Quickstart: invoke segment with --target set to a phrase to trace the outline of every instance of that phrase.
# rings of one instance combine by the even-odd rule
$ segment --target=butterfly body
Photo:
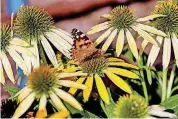
[[[96,49],[92,41],[83,33],[77,29],[72,29],[72,33],[71,31],[74,41],[72,52],[72,58],[75,60],[79,61],[79,63],[81,63],[91,59],[95,57],[100,56],[102,55],[102,51],[98,49]]]

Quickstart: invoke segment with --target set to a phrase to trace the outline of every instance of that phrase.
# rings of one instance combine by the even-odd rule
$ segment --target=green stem
[[[167,91],[167,69],[164,69],[163,67],[163,73],[162,71],[163,75],[162,80],[163,78],[162,85],[162,95],[161,102],[162,102],[166,99]]]
[[[146,102],[148,102],[148,94],[146,84],[144,77],[143,69],[141,67],[140,60],[137,60],[137,63],[140,70],[141,82],[143,89],[143,91]]]
[[[168,84],[167,94],[167,98],[169,98],[171,95],[171,91],[174,79],[175,73],[176,65],[173,65],[173,66],[170,77]]]

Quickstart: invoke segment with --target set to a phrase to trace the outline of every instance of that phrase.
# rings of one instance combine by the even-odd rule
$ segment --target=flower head
[[[28,71],[25,61],[22,58],[19,53],[26,56],[34,57],[34,56],[27,47],[29,47],[29,44],[26,42],[22,40],[17,38],[13,38],[13,36],[11,36],[11,27],[8,25],[3,24],[1,27],[0,37],[1,41],[0,61],[0,66],[1,78],[0,82],[3,84],[5,83],[4,70],[6,73],[8,78],[14,83],[15,83],[14,75],[12,69],[11,64],[8,58],[10,54],[10,56],[17,65],[18,66],[23,70],[25,74],[29,72]]]
[[[138,59],[138,52],[137,48],[136,43],[130,31],[133,29],[135,31],[148,42],[149,42],[157,46],[158,46],[157,42],[155,40],[152,36],[148,34],[148,32],[150,33],[157,34],[162,36],[166,36],[166,34],[154,28],[147,25],[144,25],[138,22],[144,21],[148,21],[146,20],[152,19],[156,17],[163,16],[158,14],[150,16],[143,18],[136,19],[136,18],[134,15],[132,10],[125,6],[119,6],[115,8],[108,14],[102,16],[108,19],[106,22],[102,23],[91,28],[91,30],[87,33],[90,34],[91,34],[102,31],[107,29],[107,31],[100,36],[95,42],[96,45],[100,44],[100,43],[106,39],[106,40],[102,48],[103,51],[106,51],[110,45],[117,35],[118,33],[118,36],[116,44],[116,50],[117,56],[120,56],[121,53],[124,45],[124,42],[125,36],[127,40],[131,51],[136,59]]]
[[[67,109],[64,105],[61,100],[62,99],[68,103],[72,106],[79,110],[83,110],[81,106],[78,101],[69,94],[62,90],[62,86],[69,87],[71,87],[79,89],[86,89],[86,86],[77,83],[69,80],[63,80],[62,78],[70,77],[74,75],[78,76],[85,75],[84,73],[77,74],[75,73],[68,74],[64,73],[59,73],[58,74],[57,69],[49,67],[50,66],[43,66],[43,65],[38,68],[33,70],[31,74],[28,75],[28,78],[27,85],[14,96],[14,97],[18,96],[18,100],[20,103],[13,116],[15,118],[17,118],[27,111],[27,110],[31,105],[34,101],[35,99],[39,100],[39,107],[35,117],[39,118],[46,117],[47,115],[46,105],[49,97],[51,99],[52,103],[58,111],[67,111]]]
[[[171,56],[171,44],[172,44],[174,52],[174,54],[176,61],[177,67],[178,65],[178,29],[178,5],[171,0],[170,0],[166,2],[165,1],[158,4],[157,5],[155,8],[155,11],[154,9],[153,14],[160,14],[164,15],[163,17],[155,18],[150,24],[154,27],[155,27],[160,30],[164,31],[167,35],[167,37],[157,36],[156,41],[161,45],[159,46],[163,45],[163,51],[162,64],[164,68],[167,68],[169,64]],[[160,50],[160,47],[153,46],[151,50],[149,55],[147,64],[150,66],[152,66],[156,59]]]
[[[131,64],[129,64],[120,59],[112,57],[110,57],[108,58],[101,54],[101,55],[92,58],[82,62],[68,61],[71,62],[71,66],[74,62],[76,72],[83,71],[81,72],[87,73],[87,76],[83,76],[78,78],[76,82],[80,83],[84,83],[88,88],[87,89],[83,91],[83,96],[85,101],[88,101],[90,95],[93,88],[94,82],[96,83],[96,87],[100,96],[105,103],[109,104],[109,96],[104,83],[103,80],[105,79],[106,75],[113,83],[124,91],[128,93],[132,93],[132,91],[130,87],[120,76],[136,79],[140,78],[134,73],[123,68],[129,68],[138,69],[138,67]],[[78,89],[71,88],[69,91],[69,93],[74,94],[77,90]]]
[[[148,117],[149,113],[148,105],[143,97],[142,97],[138,95],[133,94],[131,95],[127,95],[120,97],[118,101],[117,102],[114,113],[115,113],[115,117],[118,118],[143,118]]]
[[[19,10],[17,14],[17,16],[15,20],[15,31],[16,35],[20,37],[22,39],[27,41],[31,43],[34,47],[32,50],[37,57],[31,61],[34,67],[39,67],[40,61],[40,57],[43,61],[45,57],[44,51],[53,65],[56,67],[58,67],[58,63],[56,58],[55,53],[49,41],[62,53],[67,57],[70,58],[70,50],[72,47],[73,40],[69,34],[61,29],[56,28],[51,24],[53,24],[52,17],[45,11],[43,9],[32,6],[22,6]]]

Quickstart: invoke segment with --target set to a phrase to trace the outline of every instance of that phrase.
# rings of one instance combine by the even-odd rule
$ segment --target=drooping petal
[[[50,116],[49,115],[49,119],[57,118],[57,119],[61,118],[65,118],[69,116],[70,112],[69,114],[69,111],[59,111],[61,112],[57,112],[53,114]]]
[[[35,57],[35,56],[28,48],[24,48],[24,47],[12,45],[11,47],[10,45],[10,48],[15,50],[19,53],[24,54],[22,55],[26,55],[30,57]]]
[[[87,33],[88,34],[93,34],[101,31],[107,29],[111,27],[109,24],[105,25],[100,25],[99,23],[99,26],[97,25],[91,28]]]
[[[146,25],[144,25],[139,23],[135,26],[138,27],[143,30],[146,31],[150,32],[151,33],[156,34],[162,36],[164,36],[165,38],[166,34],[165,33],[161,31],[156,29],[156,28]]]
[[[114,66],[120,66],[128,68],[139,69],[137,66],[123,62],[109,62],[109,65]]]
[[[149,42],[147,40],[143,40],[141,44],[141,48],[139,50],[139,56],[143,56],[142,55],[144,51],[144,50],[148,44]]]
[[[31,88],[26,88],[26,90],[20,93],[18,97],[18,102],[22,102],[28,95],[31,95],[29,94],[33,91],[32,90]]]
[[[110,62],[124,62],[124,60],[118,58],[112,57],[110,57],[106,59]]]
[[[73,73],[61,73],[57,76],[60,78],[74,77],[77,76],[87,76],[87,73],[77,72]]]
[[[67,87],[75,88],[80,89],[86,89],[88,87],[84,85],[70,80],[60,80],[59,83],[61,85]]]
[[[59,111],[62,110],[67,110],[67,109],[64,105],[60,99],[55,93],[51,91],[49,95],[52,101],[55,106]]]
[[[47,105],[47,99],[45,95],[42,95],[41,99],[40,97],[39,107],[37,112],[35,116],[35,118],[43,118],[47,116],[46,103]]]
[[[60,89],[55,88],[54,90],[57,95],[66,102],[70,104],[72,106],[81,111],[83,110],[83,109],[79,102],[72,96],[68,93]]]
[[[113,27],[110,28],[104,33],[99,37],[96,39],[95,44],[98,45],[107,37],[108,37],[113,30]]]
[[[58,67],[58,64],[55,53],[54,52],[54,51],[51,46],[47,40],[44,36],[41,36],[42,40],[41,41],[43,47],[49,59],[54,66],[54,67]]]
[[[172,37],[173,36],[172,38],[172,42],[174,51],[174,55],[176,60],[177,68],[178,66],[178,39],[174,33],[173,33]]]
[[[2,63],[5,71],[9,79],[14,83],[15,83],[15,81],[12,69],[11,65],[9,61],[9,60],[4,52],[2,52],[0,53],[1,57],[0,55]]]
[[[142,22],[155,19],[155,18],[162,17],[166,16],[167,15],[157,14],[152,14],[154,15],[150,15],[142,18],[139,18],[135,21],[140,22]]]
[[[25,41],[21,39],[17,38],[14,38],[9,42],[13,45],[27,47],[29,47],[31,45],[29,44]]]
[[[28,74],[28,69],[26,65],[24,60],[22,58],[16,51],[12,49],[8,49],[8,52],[17,65],[18,66],[23,70],[24,74]]]
[[[104,71],[109,78],[113,83],[124,91],[130,94],[132,93],[132,91],[128,84],[122,79],[118,76],[107,70]]]
[[[70,44],[72,45],[73,43],[73,39],[71,35],[72,34],[70,34],[65,31],[61,29],[52,29],[53,33],[54,32],[60,36],[66,41]]]
[[[88,88],[83,91],[83,97],[85,101],[88,101],[90,95],[93,87],[93,75],[90,75],[86,80],[85,84]]]
[[[37,58],[32,58],[32,63],[35,69],[36,68],[40,66],[39,53],[37,42],[36,42],[32,40],[31,44],[34,46],[31,50],[32,50],[36,57]]]
[[[106,88],[105,85],[102,80],[100,76],[96,73],[94,77],[95,79],[97,89],[100,96],[105,103],[108,104],[110,103],[109,98],[109,96]]]
[[[113,73],[126,77],[135,79],[139,79],[139,76],[132,72],[125,69],[117,68],[112,67],[108,67],[107,70],[112,72]]]
[[[165,68],[165,70],[168,66],[170,61],[171,55],[171,42],[170,38],[166,38],[164,39],[163,50],[163,54],[162,58],[163,68]]]
[[[102,47],[102,50],[105,51],[106,51],[114,39],[117,33],[117,29],[113,30],[115,31],[111,31],[113,32],[111,33],[106,41]]]
[[[13,116],[11,117],[14,118],[18,118],[26,112],[33,102],[35,98],[35,93],[31,93],[28,97],[23,100],[17,108]]]
[[[138,59],[138,52],[136,43],[132,35],[128,29],[126,32],[126,37],[131,51],[136,59]]]
[[[22,55],[23,58],[28,69],[29,74],[30,73],[32,69],[32,64],[31,57],[24,55]]]
[[[146,32],[138,27],[134,26],[131,27],[136,31],[137,31],[138,34],[146,40],[154,45],[158,46],[158,45],[154,38]]]
[[[1,77],[0,75],[1,80],[0,78],[0,84],[1,82],[4,86],[5,82],[5,79],[3,69],[1,59],[0,60],[0,73]]]
[[[70,88],[68,92],[69,93],[73,95],[77,92],[78,88]],[[80,77],[79,79],[74,82],[81,84],[84,82],[85,78],[86,77]]]
[[[153,45],[150,51],[147,62],[147,66],[152,66],[154,63],[159,53],[160,49],[161,48]],[[156,38],[158,43],[161,45],[163,40],[163,37],[157,36],[157,38]]]
[[[121,29],[118,36],[116,44],[116,49],[117,57],[119,57],[123,49],[124,43],[124,31],[125,30]]]

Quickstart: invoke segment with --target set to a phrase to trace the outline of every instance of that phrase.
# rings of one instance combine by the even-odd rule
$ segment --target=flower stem
[[[140,60],[137,60],[137,63],[140,70],[141,82],[143,89],[143,91],[146,102],[148,102],[148,94],[146,84],[144,77],[143,69],[141,67]]]
[[[167,93],[167,97],[168,99],[171,95],[171,91],[172,87],[175,74],[176,65],[173,65],[173,66],[170,77],[168,84]]]
[[[163,69],[163,73],[162,71],[163,75],[162,80],[163,78],[162,85],[162,95],[161,102],[163,102],[166,98],[167,92],[167,68],[165,69],[164,67]]]

